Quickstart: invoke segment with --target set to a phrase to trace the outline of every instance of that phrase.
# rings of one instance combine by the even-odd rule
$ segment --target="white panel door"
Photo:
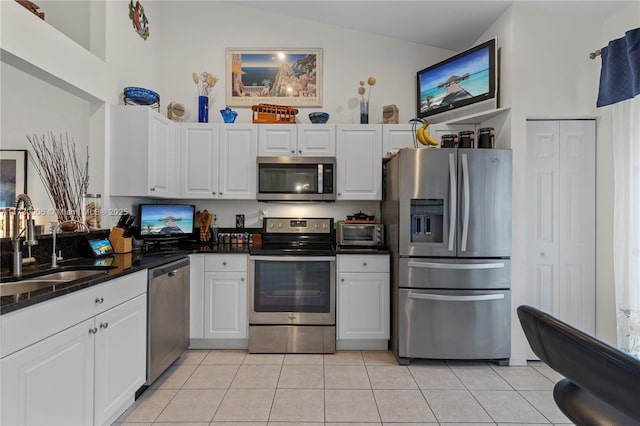
[[[95,320],[96,335],[95,344],[95,424],[110,424],[119,413],[120,408],[133,398],[138,388],[146,382],[147,351],[147,297],[145,293],[97,316]]]
[[[335,125],[329,124],[297,124],[297,136],[298,142],[297,147],[298,151],[297,155],[316,157],[335,157],[336,151]]]
[[[205,297],[205,325],[204,338],[233,339],[246,339],[248,334],[247,309],[247,285],[245,272],[206,272],[204,293]]]
[[[411,124],[383,124],[383,157],[388,158],[393,154],[398,152],[401,148],[413,148],[417,142],[421,148],[423,146],[415,140],[414,126]]]
[[[250,124],[220,124],[219,190],[218,198],[231,199],[256,199],[256,167],[257,145],[257,126]]]
[[[89,319],[0,360],[2,387],[2,406],[1,425],[93,425],[94,363],[94,319]]]
[[[165,117],[155,114],[151,114],[149,124],[149,171],[150,195],[157,196],[170,196],[174,195],[175,189],[175,171],[177,166],[175,145],[176,139],[176,131],[173,123]]]
[[[341,273],[338,280],[337,301],[337,336],[338,340],[361,339],[389,339],[389,273]]]
[[[265,156],[276,157],[283,156],[297,156],[297,129],[295,124],[258,124],[259,131],[258,138],[258,156]]]
[[[218,187],[219,128],[217,124],[201,123],[182,123],[180,127],[181,133],[180,142],[181,166],[180,197],[211,199],[217,197]]]
[[[527,122],[527,212],[527,303],[553,315],[566,322],[591,334],[595,333],[595,120],[534,121]]]
[[[361,125],[342,124],[337,126],[336,147],[337,186],[338,190],[337,200],[382,200],[382,125],[377,124]]]

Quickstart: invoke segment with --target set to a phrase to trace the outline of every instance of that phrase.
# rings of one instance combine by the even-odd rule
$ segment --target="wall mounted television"
[[[435,115],[456,111],[456,117],[496,108],[498,107],[498,81],[497,44],[494,38],[436,64],[423,69],[417,72],[417,116],[431,122],[444,121],[442,117]]]
[[[191,239],[194,235],[195,206],[186,204],[139,204],[138,208],[139,228],[139,235],[141,239],[153,241],[170,241],[178,239]]]

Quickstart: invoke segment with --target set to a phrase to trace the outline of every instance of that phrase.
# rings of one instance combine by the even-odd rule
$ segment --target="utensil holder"
[[[109,236],[109,240],[113,248],[115,253],[128,253],[132,252],[132,239],[129,237],[124,237],[125,230],[122,228],[114,227],[111,231]]]

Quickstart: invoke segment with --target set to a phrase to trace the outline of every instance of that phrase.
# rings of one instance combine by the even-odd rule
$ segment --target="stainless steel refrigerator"
[[[510,357],[511,273],[512,154],[510,150],[408,148],[399,150],[398,155],[384,164],[384,195],[381,208],[392,258],[392,350],[401,364],[407,364],[414,358],[441,359],[473,359],[492,360],[506,365]]]

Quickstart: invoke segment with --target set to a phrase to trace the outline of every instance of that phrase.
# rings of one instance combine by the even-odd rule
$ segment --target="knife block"
[[[125,230],[123,228],[113,227],[111,231],[109,236],[109,240],[113,248],[115,253],[130,253],[132,250],[132,239],[129,237],[124,237]]]

